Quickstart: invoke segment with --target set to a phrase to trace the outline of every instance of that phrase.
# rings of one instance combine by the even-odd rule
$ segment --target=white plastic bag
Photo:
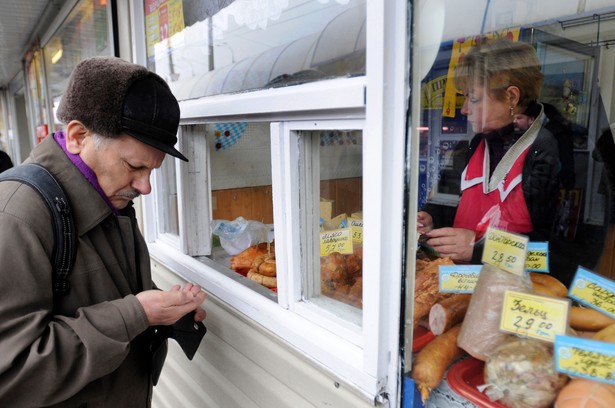
[[[270,242],[270,226],[257,221],[246,220],[241,216],[232,221],[224,220],[213,220],[211,224],[212,233],[219,236],[221,245],[229,255],[236,255],[253,245],[263,242]]]

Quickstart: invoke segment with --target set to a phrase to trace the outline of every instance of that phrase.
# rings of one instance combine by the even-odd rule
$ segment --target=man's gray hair
[[[92,132],[91,136],[96,150],[99,150],[107,145],[112,138],[113,137],[104,136],[98,133],[94,132]]]

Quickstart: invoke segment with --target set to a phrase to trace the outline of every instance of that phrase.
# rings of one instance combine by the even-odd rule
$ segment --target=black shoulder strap
[[[61,186],[52,174],[44,167],[38,164],[30,163],[14,167],[0,174],[0,181],[5,180],[19,181],[30,186],[41,195],[49,208],[53,219],[54,239],[54,248],[52,258],[52,263],[54,268],[53,285],[54,294],[66,294],[70,288],[68,277],[75,259],[76,235],[73,219],[68,200]]]

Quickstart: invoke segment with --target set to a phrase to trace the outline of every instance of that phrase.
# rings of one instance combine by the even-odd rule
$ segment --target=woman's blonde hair
[[[520,93],[519,107],[525,108],[539,96],[544,77],[540,69],[540,63],[533,47],[527,43],[515,42],[505,39],[499,39],[491,42],[484,41],[470,48],[469,52],[461,59],[455,70],[454,83],[457,88],[465,92],[476,86],[486,86],[492,97],[501,101],[506,99],[506,90],[511,86],[519,87]]]

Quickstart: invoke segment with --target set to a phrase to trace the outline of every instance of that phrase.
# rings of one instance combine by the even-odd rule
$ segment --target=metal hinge
[[[382,389],[381,389],[376,396],[374,400],[376,406],[381,407],[389,407],[389,397],[387,392]]]

